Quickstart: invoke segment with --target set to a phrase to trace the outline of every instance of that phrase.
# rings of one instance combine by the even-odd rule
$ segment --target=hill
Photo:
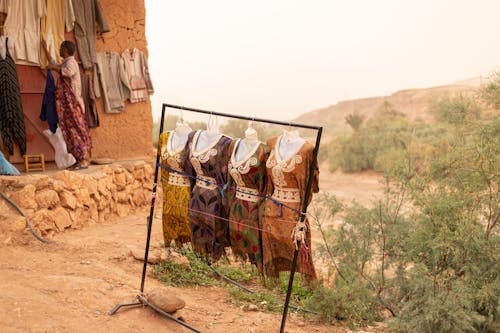
[[[408,119],[428,122],[433,121],[433,117],[429,111],[429,107],[435,101],[450,96],[462,94],[463,95],[472,95],[480,85],[480,80],[471,79],[462,81],[456,84],[418,89],[411,89],[398,91],[388,96],[373,97],[342,101],[330,106],[306,113],[293,120],[296,122],[313,125],[323,124],[325,138],[328,139],[334,136],[342,135],[350,133],[351,129],[345,121],[345,117],[355,111],[367,119],[373,116],[377,111],[385,109],[390,109],[406,115]]]

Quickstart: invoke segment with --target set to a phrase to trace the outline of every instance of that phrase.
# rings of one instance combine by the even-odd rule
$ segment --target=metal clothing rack
[[[158,145],[155,167],[154,177],[151,201],[150,213],[148,217],[147,234],[141,282],[140,294],[136,296],[138,302],[117,304],[109,313],[111,315],[115,314],[121,307],[130,307],[142,305],[150,307],[164,316],[195,332],[202,332],[182,321],[163,311],[147,301],[144,295],[144,289],[151,234],[152,225],[155,205],[160,157],[160,148]],[[315,146],[313,152],[313,161],[318,160],[317,159],[323,127],[287,122],[237,115],[216,112],[170,104],[163,103],[160,123],[159,136],[163,131],[166,109],[170,108],[230,118],[260,122],[285,126],[316,130],[317,132]],[[281,322],[280,333],[284,332],[292,289],[293,282],[297,264],[299,251],[301,244],[300,240],[297,240],[293,258],[289,281],[287,291]],[[315,163],[312,162],[310,166],[301,212],[299,222],[304,222],[308,204],[311,193],[314,174]]]

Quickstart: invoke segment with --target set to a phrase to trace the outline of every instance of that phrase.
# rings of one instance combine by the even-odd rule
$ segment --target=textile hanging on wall
[[[249,259],[262,272],[262,254],[260,214],[259,213],[263,200],[262,196],[265,190],[266,178],[266,161],[268,157],[267,146],[260,142],[256,142],[255,147],[248,152],[241,160],[237,160],[236,153],[243,139],[237,139],[231,143],[229,150],[230,160],[228,166],[229,175],[227,197],[229,209],[229,220],[235,222],[229,224],[230,240],[232,250],[235,255],[244,259]]]
[[[61,58],[59,54],[59,49],[61,44],[65,39],[64,32],[65,34],[65,26],[69,25],[71,29],[74,21],[74,14],[71,0],[46,0],[47,11],[46,16],[41,18],[41,33],[42,37],[46,42],[48,50],[52,58],[56,60],[59,64],[61,62]],[[48,59],[43,51],[40,59],[41,67],[44,68],[48,65]]]
[[[93,80],[90,76],[86,74],[81,70],[80,74],[82,85],[82,97],[84,102],[85,108],[85,117],[89,128],[96,128],[100,125],[98,112],[95,100],[95,92],[93,84]]]
[[[17,64],[40,65],[40,19],[46,15],[46,0],[11,0],[7,2],[7,16],[4,28],[7,36],[9,36],[15,40],[15,50],[13,56]]]
[[[229,246],[228,224],[227,219],[228,215],[227,206],[223,201],[223,196],[217,184],[227,184],[228,149],[232,139],[221,134],[217,135],[208,147],[200,150],[195,149],[201,130],[190,132],[182,157],[182,164],[187,174],[194,176],[199,179],[191,182],[192,190],[190,204],[189,219],[193,249],[212,260],[217,260],[223,255],[225,247]]]
[[[130,90],[130,94],[125,97],[129,98],[131,103],[141,102],[146,100],[148,95],[153,93],[154,91],[147,62],[143,52],[135,48],[132,50],[126,49],[121,55],[123,61],[123,65],[125,69],[126,77]]]
[[[43,97],[41,111],[39,118],[43,121],[47,121],[49,128],[52,133],[55,133],[58,126],[58,119],[56,110],[55,93],[56,88],[54,79],[51,70],[47,70],[46,83]]]
[[[87,69],[91,69],[96,61],[96,24],[98,28],[98,33],[102,33],[109,32],[110,30],[101,7],[99,0],[73,0],[73,7],[75,16],[74,31],[78,50],[78,54],[84,68]]]
[[[264,266],[265,274],[271,277],[278,277],[280,271],[290,271],[296,244],[290,236],[300,216],[297,211],[301,211],[311,164],[315,165],[314,177],[312,192],[316,194],[319,190],[318,185],[319,170],[316,161],[313,161],[313,154],[314,146],[306,141],[291,157],[285,159],[280,156],[278,145],[283,136],[268,139],[270,155],[266,163],[268,180],[267,184],[267,195],[272,197],[276,201],[296,210],[292,210],[286,207],[281,207],[270,200],[265,200],[262,224],[262,235]],[[305,241],[300,248],[298,260],[297,270],[303,274],[307,280],[316,278],[311,252],[311,235],[308,222],[306,218],[307,229]]]
[[[183,244],[191,241],[191,235],[189,227],[188,209],[190,198],[190,182],[188,177],[163,168],[161,174],[163,194],[163,217],[162,221],[164,242],[167,248],[173,240],[178,247]],[[179,172],[184,172],[181,163],[181,156],[184,146],[174,149],[172,145],[172,140],[173,134],[170,132],[161,133],[158,144],[161,154],[161,164]]]
[[[95,69],[94,70],[94,80],[95,96],[98,98],[102,96],[103,98],[104,109],[106,113],[117,113],[125,111],[125,105],[124,101],[126,98],[128,89],[126,76],[122,60],[117,52],[101,52],[97,53]]]
[[[59,169],[64,169],[69,167],[75,164],[76,160],[74,156],[70,153],[68,153],[67,146],[66,142],[64,140],[63,135],[59,126],[53,134],[50,130],[44,130],[43,133],[46,136],[53,147],[55,152],[55,160],[56,164]]]
[[[2,137],[4,147],[11,156],[14,152],[14,140],[18,145],[22,156],[26,153],[26,135],[19,83],[16,67],[14,60],[11,54],[12,44],[6,36],[0,36],[0,126],[0,130]]]

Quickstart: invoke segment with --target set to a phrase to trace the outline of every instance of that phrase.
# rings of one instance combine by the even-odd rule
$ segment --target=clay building
[[[118,113],[104,113],[102,97],[96,100],[96,104],[100,122],[99,127],[90,129],[92,141],[92,159],[111,158],[117,160],[131,159],[139,157],[150,156],[152,152],[152,111],[149,96],[145,101],[134,103],[125,100],[125,111]],[[97,36],[95,48],[97,52],[112,51],[120,53],[127,49],[131,50],[135,48],[144,52],[147,60],[147,44],[145,32],[145,25],[146,13],[144,0],[99,0],[101,7],[110,30],[109,32]],[[45,154],[46,160],[50,161],[54,159],[54,149],[42,132],[49,127],[47,122],[42,122],[39,118],[46,79],[45,73],[39,66],[16,64],[19,79],[23,109],[25,119],[27,154]],[[20,163],[23,159],[16,144],[14,153],[9,160],[14,163]],[[74,30],[65,33],[65,39],[75,40]],[[85,74],[92,75],[93,69],[87,69]],[[155,75],[151,73],[152,80],[154,84]]]

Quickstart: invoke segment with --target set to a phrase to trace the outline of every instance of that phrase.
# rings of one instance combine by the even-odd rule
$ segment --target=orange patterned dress
[[[262,222],[261,220],[263,230],[262,234],[264,269],[265,274],[270,277],[278,277],[280,271],[290,271],[295,248],[295,244],[291,236],[294,228],[299,218],[299,214],[288,207],[301,211],[311,164],[314,163],[314,179],[311,191],[316,194],[319,190],[318,185],[319,168],[316,161],[313,161],[313,154],[314,146],[306,141],[290,158],[281,159],[278,147],[281,136],[269,139],[267,144],[270,150],[270,155],[266,163],[268,180],[267,184],[267,195],[273,199],[265,201]],[[301,245],[298,260],[297,271],[303,274],[306,279],[315,279],[316,275],[311,254],[311,234],[309,228],[309,223],[306,218],[307,229],[305,240]],[[287,206],[279,206],[280,203]]]
[[[170,172],[168,169],[162,168],[161,173],[163,193],[163,233],[165,246],[169,247],[173,240],[177,246],[191,241],[191,235],[189,227],[188,211],[190,196],[190,182],[188,177],[174,172]],[[162,165],[178,171],[183,172],[181,165],[181,157],[184,147],[180,146],[177,150],[173,149],[171,140],[172,136],[170,132],[165,132],[160,135],[159,144],[161,155],[161,161]]]

